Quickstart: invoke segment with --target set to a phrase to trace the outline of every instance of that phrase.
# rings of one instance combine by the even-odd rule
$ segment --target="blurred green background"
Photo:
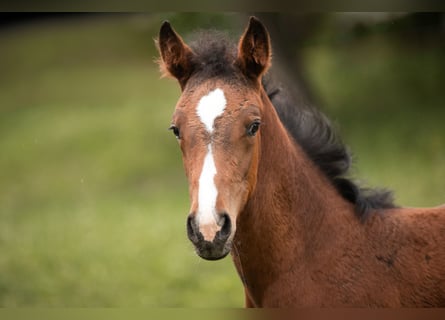
[[[230,258],[215,262],[208,262],[198,258],[186,237],[185,222],[189,207],[187,185],[176,140],[167,129],[180,90],[174,79],[160,79],[157,66],[153,61],[157,54],[153,41],[163,20],[169,19],[178,32],[185,35],[195,28],[217,27],[227,30],[237,39],[247,22],[247,14],[156,13],[152,14],[95,14],[67,17],[62,15],[9,25],[0,29],[0,306],[112,307],[117,306],[202,307],[243,307],[243,289]],[[371,19],[349,15],[325,14],[317,17],[318,24],[299,46],[298,60],[305,67],[300,71],[311,90],[311,95],[335,123],[355,157],[354,175],[371,186],[383,186],[394,190],[397,203],[407,206],[433,206],[445,202],[445,51],[444,30],[431,27],[418,33],[416,20]]]

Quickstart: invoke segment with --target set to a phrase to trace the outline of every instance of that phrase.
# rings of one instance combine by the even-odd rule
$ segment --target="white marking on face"
[[[198,218],[199,224],[209,224],[215,221],[216,214],[216,200],[218,192],[214,182],[214,177],[217,173],[212,153],[211,146],[208,146],[208,151],[204,159],[204,162],[201,174],[199,180],[198,203]]]
[[[202,170],[199,180],[198,201],[198,208],[197,217],[199,225],[203,225],[216,223],[217,214],[216,209],[216,201],[218,193],[214,180],[214,178],[217,172],[213,156],[212,147],[212,142],[207,147],[207,153],[204,159]],[[224,93],[221,89],[217,88],[205,96],[200,99],[196,111],[201,121],[205,126],[210,135],[213,132],[215,119],[223,113],[226,107],[226,101]]]
[[[208,132],[212,134],[214,124],[214,120],[223,113],[226,106],[226,101],[224,93],[221,89],[217,88],[209,93],[209,94],[201,98],[198,104],[197,109],[197,113],[201,121],[205,126]]]

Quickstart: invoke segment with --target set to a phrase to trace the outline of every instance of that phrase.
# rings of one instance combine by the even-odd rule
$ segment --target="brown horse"
[[[389,192],[361,188],[345,176],[350,164],[349,153],[334,133],[327,119],[318,111],[310,107],[293,106],[284,93],[263,79],[271,63],[271,46],[268,32],[260,21],[252,17],[238,44],[232,44],[218,32],[201,33],[195,42],[187,45],[166,21],[162,25],[157,43],[161,56],[159,62],[162,72],[178,79],[182,92],[176,107],[170,127],[178,140],[189,185],[191,206],[187,221],[187,233],[199,256],[209,260],[221,259],[230,252],[245,289],[246,306],[264,307],[279,306],[349,306],[363,307],[406,306],[445,306],[445,207],[419,209],[394,207]]]

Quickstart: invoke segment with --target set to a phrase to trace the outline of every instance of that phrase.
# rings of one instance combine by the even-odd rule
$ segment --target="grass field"
[[[167,128],[180,90],[174,81],[160,78],[153,58],[157,55],[153,41],[162,20],[168,18],[184,31],[192,15],[157,14],[153,15],[118,15],[33,23],[0,31],[0,307],[25,306],[90,306],[235,307],[243,305],[243,290],[230,258],[215,262],[207,262],[197,257],[186,237],[185,220],[189,206],[187,186],[176,141]],[[445,202],[445,114],[444,101],[445,62],[443,49],[417,49],[400,54],[402,49],[378,35],[365,42],[345,45],[317,42],[306,49],[308,77],[324,103],[324,109],[338,125],[344,139],[349,144],[357,159],[356,174],[372,185],[385,186],[395,191],[397,202],[409,206],[430,206]],[[196,25],[209,25],[213,20],[226,27],[232,15],[214,15],[210,17],[193,16]]]

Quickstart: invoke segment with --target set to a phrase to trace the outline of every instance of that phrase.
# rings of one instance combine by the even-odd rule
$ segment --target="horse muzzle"
[[[218,214],[218,223],[213,224],[199,225],[199,224],[194,214],[190,214],[187,219],[187,234],[189,239],[195,247],[196,253],[202,258],[208,260],[218,260],[224,258],[231,251],[232,243],[232,223],[230,217],[227,213]]]

